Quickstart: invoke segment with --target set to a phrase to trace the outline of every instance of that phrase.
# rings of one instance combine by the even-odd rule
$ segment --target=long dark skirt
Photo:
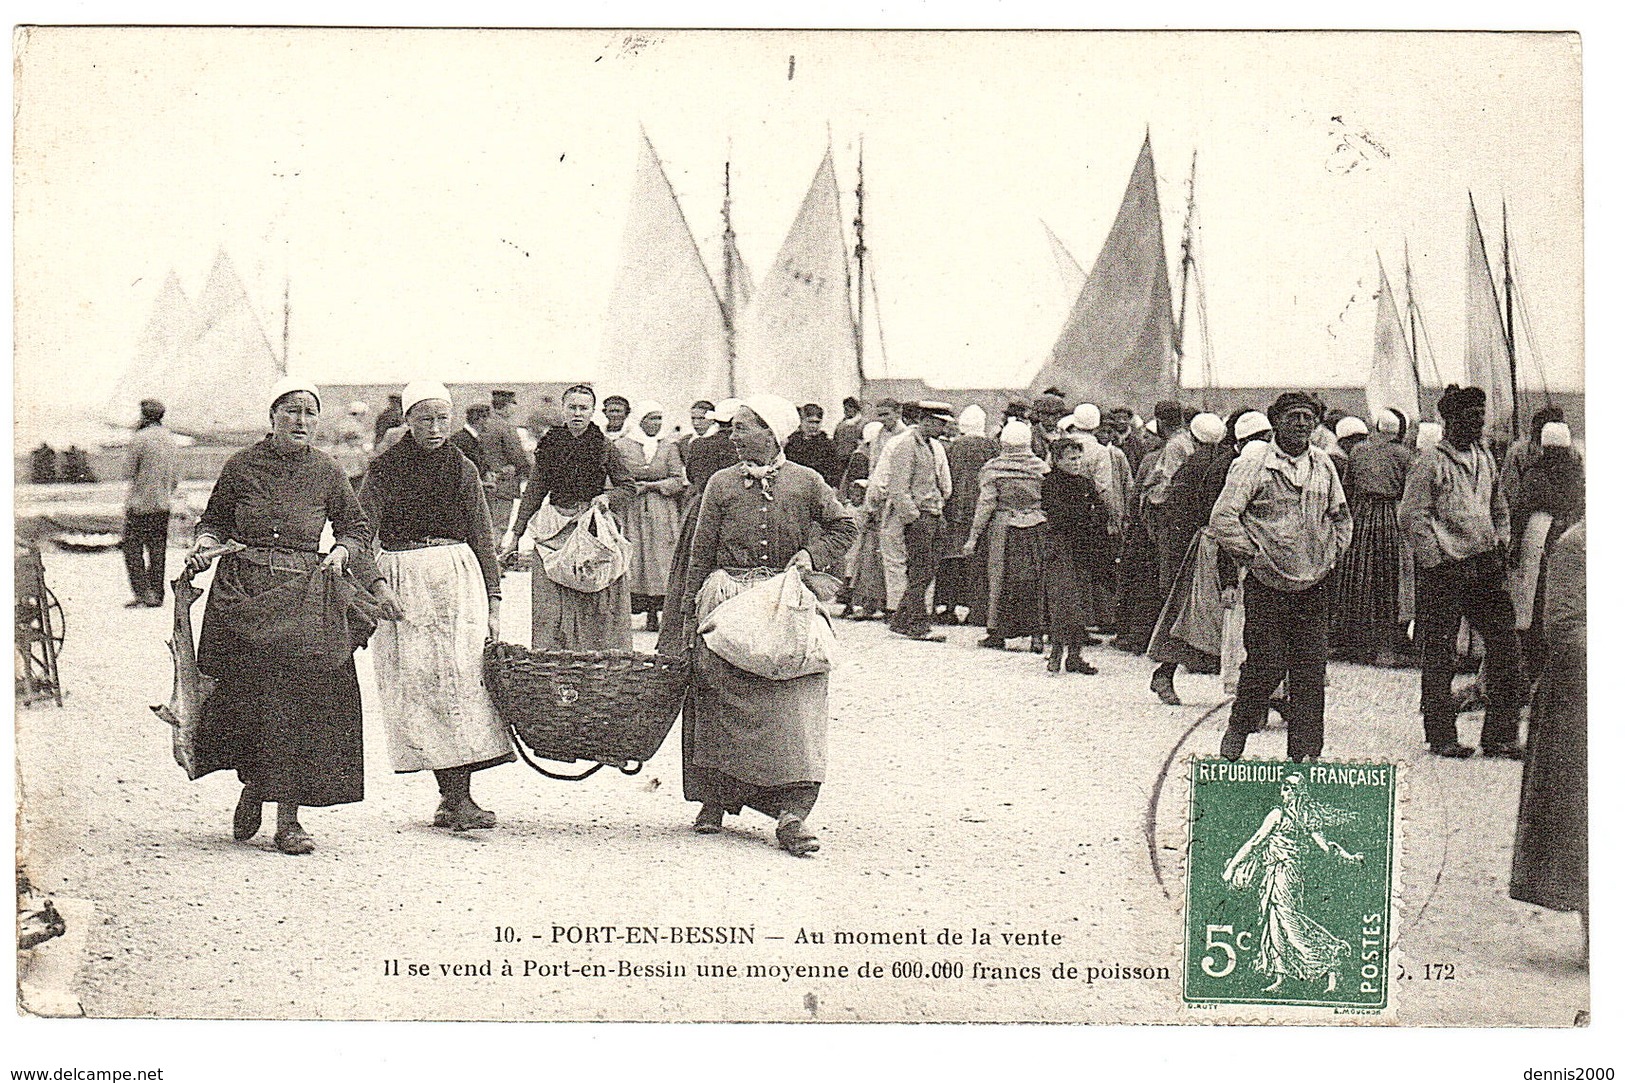
[[[1219,652],[1206,650],[1191,641],[1193,627],[1202,627],[1207,633],[1200,637],[1207,644],[1217,647],[1219,637],[1213,633],[1222,627],[1223,611],[1216,608],[1212,590],[1195,591],[1199,575],[1215,575],[1210,568],[1204,568],[1201,558],[1202,535],[1198,534],[1191,542],[1177,572],[1148,644],[1147,656],[1158,663],[1183,665],[1190,673],[1215,674],[1219,672]]]
[[[735,668],[701,645],[694,654],[696,669],[683,709],[683,776],[685,800],[719,804],[732,815],[747,806],[775,817],[788,810],[806,820],[817,798],[825,770],[828,721],[828,674],[815,674],[787,681],[770,680]]]
[[[1367,663],[1391,656],[1400,622],[1402,545],[1394,501],[1360,494],[1353,501],[1353,540],[1338,568],[1333,586],[1329,639],[1339,653],[1350,660]]]
[[[860,533],[851,558],[851,572],[848,588],[848,608],[857,607],[872,613],[887,610],[887,594],[884,571],[880,550],[879,523],[872,519]]]
[[[1046,524],[1042,574],[1044,586],[1044,626],[1048,633],[1066,642],[1081,640],[1094,620],[1092,608],[1092,573],[1089,554],[1078,551]]]
[[[968,610],[966,625],[985,626],[987,619],[988,596],[987,545],[983,540],[971,557],[965,557],[956,550],[955,554],[939,562],[934,597],[936,605],[946,607],[965,606]]]
[[[1030,527],[1016,527],[995,523],[989,545],[989,578],[990,598],[987,628],[990,636],[1001,638],[1042,635],[1045,631],[1045,597],[1044,564],[1045,528],[1043,524]]]
[[[1584,649],[1553,649],[1536,693],[1522,783],[1509,894],[1514,899],[1557,910],[1586,909],[1588,897],[1587,676]]]
[[[288,665],[250,646],[206,610],[199,650],[199,668],[219,680],[204,706],[197,751],[201,775],[232,768],[243,783],[258,788],[264,800],[310,806],[327,806],[362,801],[364,794],[362,711],[360,692],[353,657],[333,669],[319,670]],[[215,578],[234,577],[248,594],[258,594],[297,576],[229,557],[221,560]]]
[[[1143,522],[1134,520],[1127,527],[1119,573],[1121,588],[1118,613],[1119,632],[1117,645],[1136,653],[1143,653],[1151,636],[1165,598],[1158,590],[1158,561],[1156,548]]]

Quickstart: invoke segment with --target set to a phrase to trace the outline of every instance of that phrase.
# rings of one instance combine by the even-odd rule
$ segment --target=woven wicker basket
[[[498,715],[537,757],[566,762],[587,760],[616,767],[630,774],[656,753],[680,713],[688,675],[685,660],[628,652],[534,651],[512,643],[487,644],[485,655],[486,684]]]

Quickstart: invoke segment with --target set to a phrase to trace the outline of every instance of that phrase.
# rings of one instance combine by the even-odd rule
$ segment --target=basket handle
[[[535,771],[551,779],[563,781],[581,781],[595,774],[605,766],[602,762],[595,763],[583,773],[575,775],[557,773],[549,770],[534,760],[526,751],[523,743],[514,727],[510,724],[509,729],[512,736],[515,749],[522,760]],[[626,773],[633,774],[642,768],[640,763],[637,769]]]

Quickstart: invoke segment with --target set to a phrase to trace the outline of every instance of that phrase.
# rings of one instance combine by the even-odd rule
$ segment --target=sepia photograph
[[[13,359],[17,1012],[24,1020],[1244,1024],[1403,1028],[1588,1028],[1592,1011],[1588,827],[1585,271],[1581,35],[1561,32],[516,29],[19,25],[14,31]],[[87,1023],[51,1022],[56,1062]]]

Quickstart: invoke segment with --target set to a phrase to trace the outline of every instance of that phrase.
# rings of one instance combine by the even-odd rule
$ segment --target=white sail
[[[847,251],[832,155],[827,150],[798,214],[771,267],[765,272],[749,307],[743,313],[736,335],[736,391],[741,397],[760,392],[779,394],[797,405],[810,402],[821,404],[828,415],[839,416],[842,398],[859,393],[859,374]]]
[[[154,398],[164,401],[171,391],[170,383],[180,352],[197,335],[197,320],[191,303],[185,294],[173,269],[165,279],[155,300],[151,315],[139,338],[131,361],[117,382],[103,409],[103,420],[118,427],[132,425],[138,415],[138,404],[144,398]]]
[[[268,423],[268,392],[285,373],[284,364],[271,345],[229,257],[220,249],[204,288],[195,305],[195,334],[179,349],[166,383],[168,408],[166,425],[187,433],[245,433],[263,431]]]
[[[1382,409],[1393,409],[1404,415],[1408,426],[1414,427],[1421,415],[1416,368],[1393,292],[1379,256],[1378,260],[1380,281],[1376,310],[1373,358],[1366,388],[1367,414],[1374,420]]]
[[[689,405],[700,397],[714,401],[728,394],[729,372],[727,337],[722,306],[667,176],[646,133],[642,137],[638,164],[623,234],[621,259],[610,295],[596,375],[598,395],[620,394],[633,401],[652,399],[663,402],[671,419],[686,418]]]
[[[1069,304],[1076,300],[1083,289],[1088,276],[1070,251],[1046,222],[1041,220],[1056,266],[1062,292]]]
[[[1510,442],[1515,433],[1512,357],[1498,291],[1489,265],[1481,227],[1472,198],[1469,193],[1466,283],[1465,367],[1468,383],[1482,388],[1486,395],[1485,435],[1492,441]]]

